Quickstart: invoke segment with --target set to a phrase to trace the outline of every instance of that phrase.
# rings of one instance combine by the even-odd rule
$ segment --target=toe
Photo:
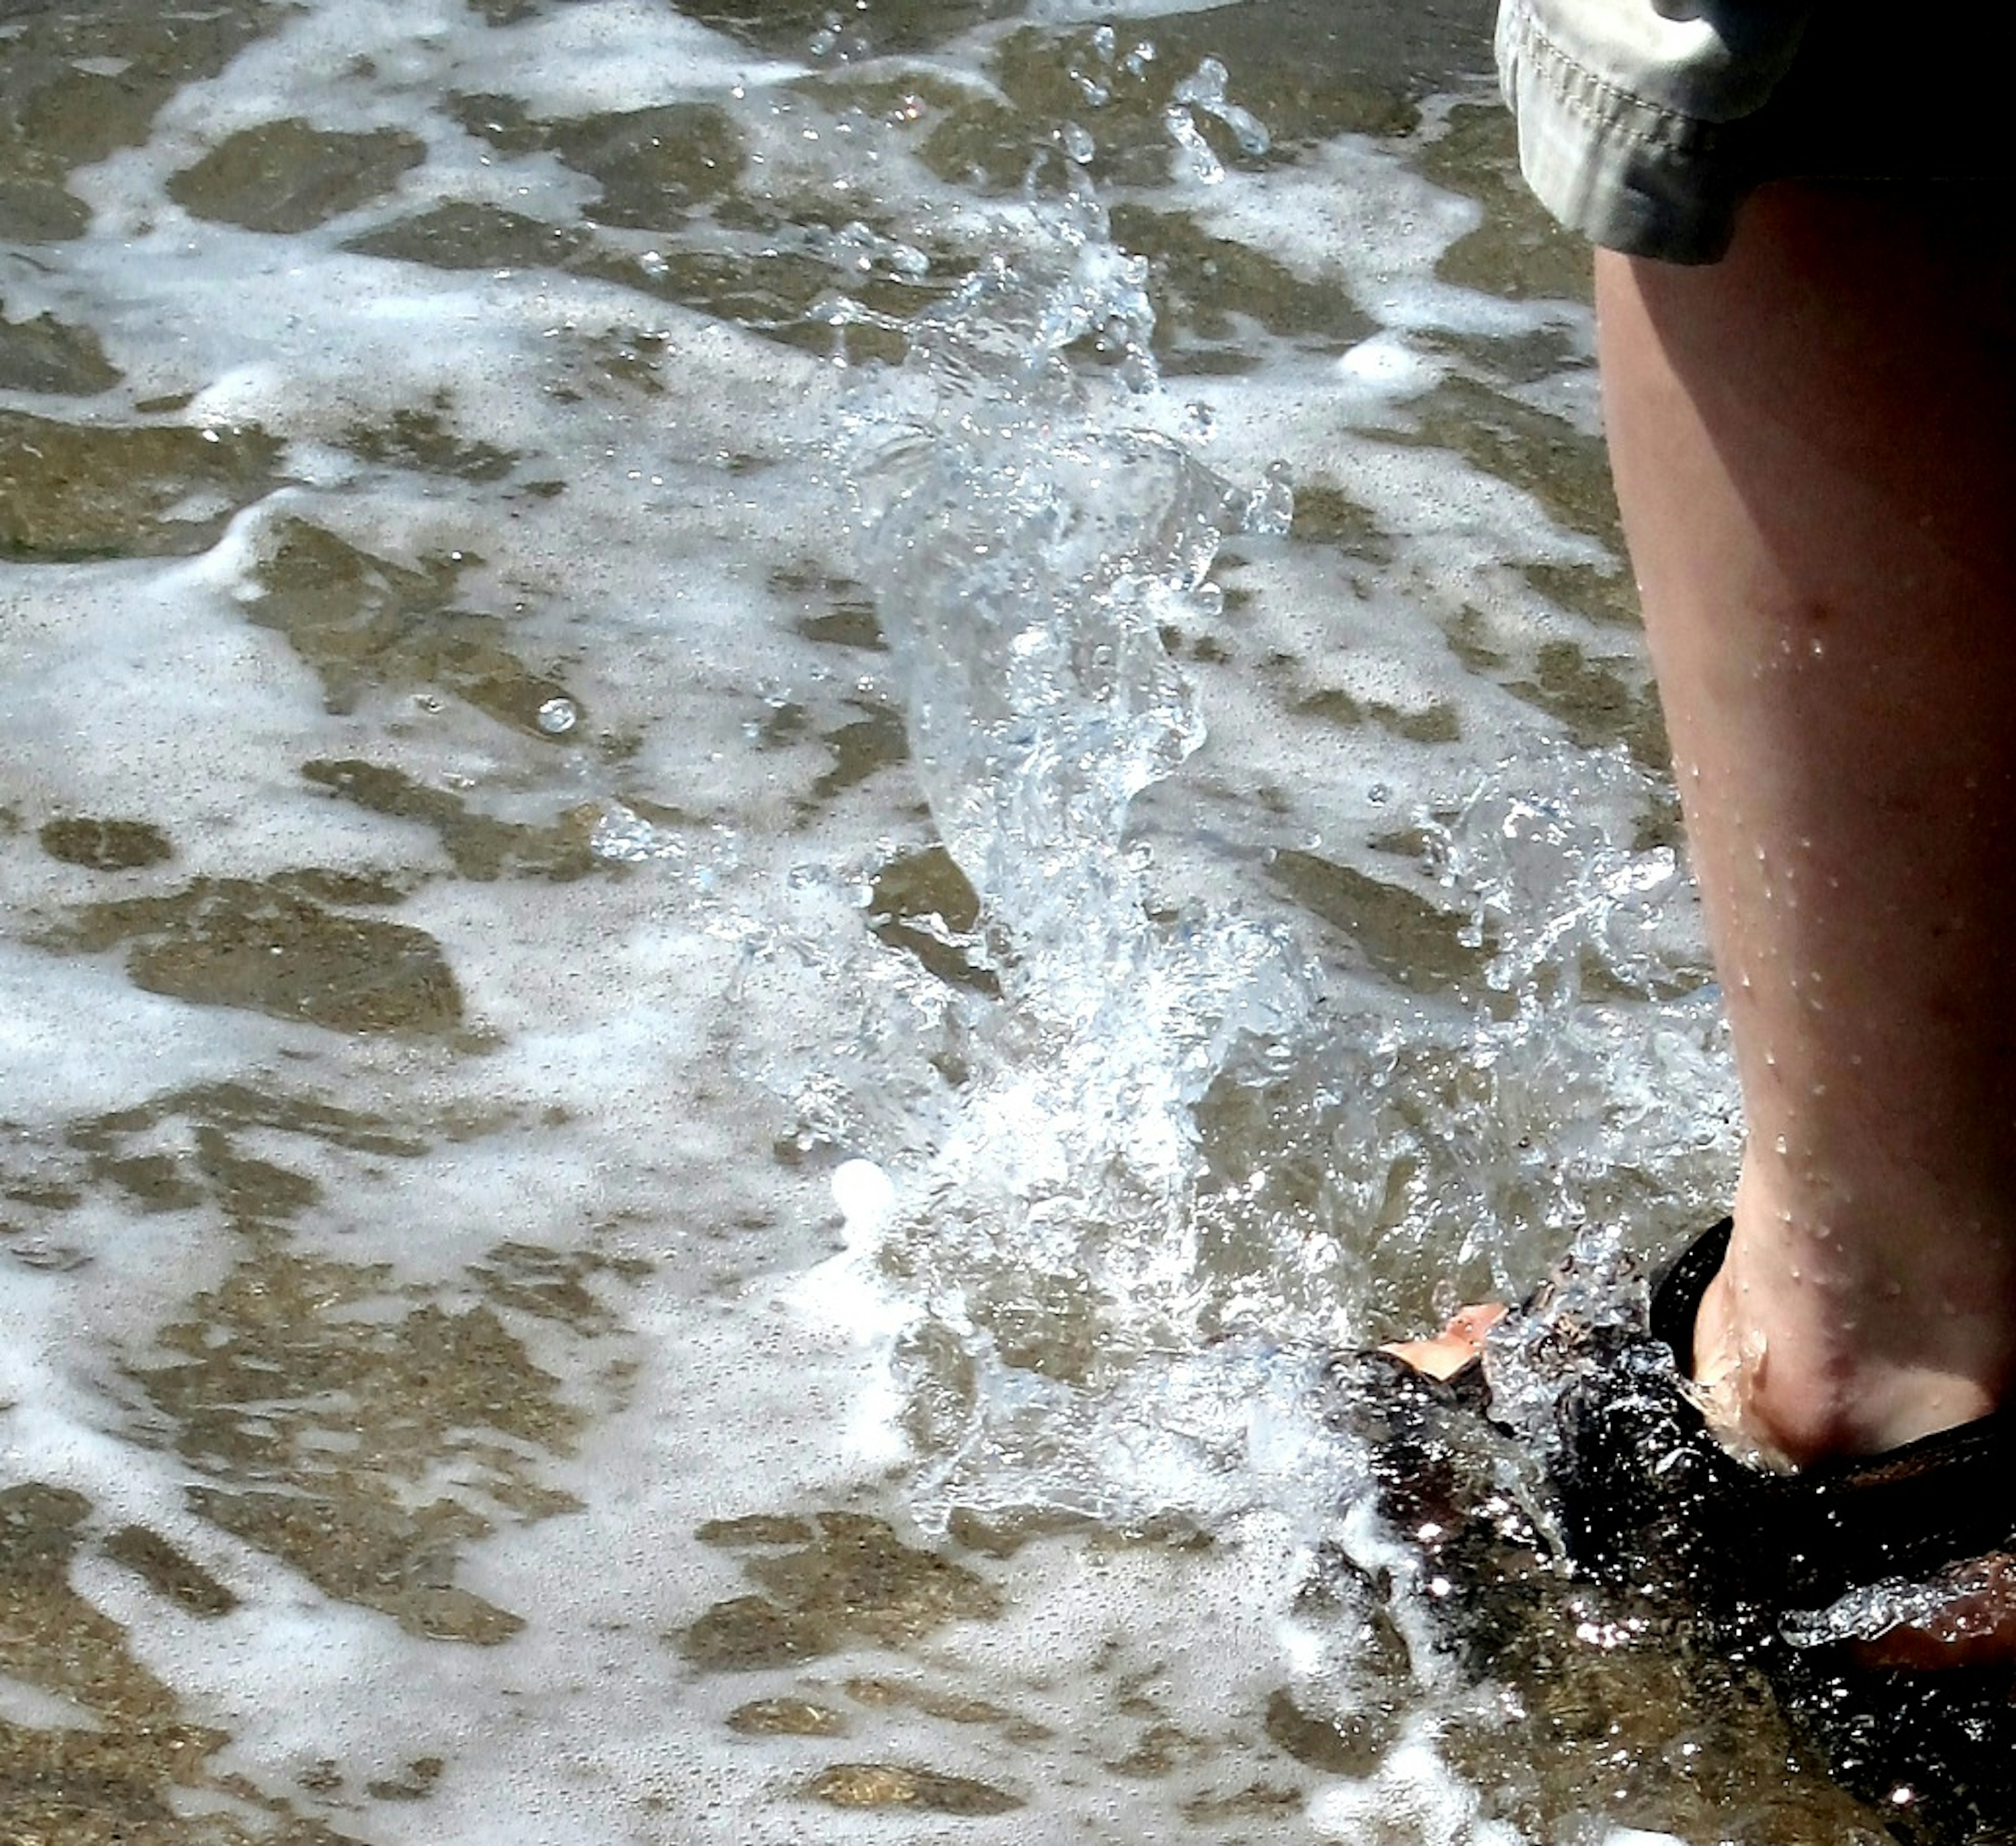
[[[1453,1316],[1440,1334],[1429,1338],[1387,1344],[1380,1348],[1427,1375],[1442,1380],[1449,1378],[1481,1353],[1486,1333],[1507,1312],[1503,1304],[1487,1303],[1467,1306]]]

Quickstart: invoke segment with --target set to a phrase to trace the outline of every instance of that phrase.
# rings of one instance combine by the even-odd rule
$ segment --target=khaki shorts
[[[2010,173],[2006,66],[1986,37],[1963,27],[1960,9],[1931,5],[1908,19],[1893,0],[1500,0],[1496,48],[1502,84],[1517,118],[1521,166],[1535,193],[1564,225],[1612,249],[1680,262],[1712,262],[1728,246],[1741,200],[1760,183],[1788,177],[1852,181],[2007,178]],[[2006,230],[2006,207],[1992,214]]]

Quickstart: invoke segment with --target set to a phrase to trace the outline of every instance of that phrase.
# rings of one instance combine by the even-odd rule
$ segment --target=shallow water
[[[1363,1448],[1323,1419],[1323,1359],[1490,1290],[1520,1294],[1589,1218],[1657,1250],[1714,1212],[1732,1170],[1734,1111],[1597,439],[1582,258],[1517,190],[1476,10],[1252,4],[1119,14],[1093,0],[723,6],[610,0],[49,5],[0,5],[0,1808],[15,1838],[46,1841],[1329,1841],[1435,1846],[1880,1837],[1801,1758],[1759,1687],[1579,1586],[1543,1582],[1481,1655],[1440,1638],[1421,1556],[1370,1516]]]

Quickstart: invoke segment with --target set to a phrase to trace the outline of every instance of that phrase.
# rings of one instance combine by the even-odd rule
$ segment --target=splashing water
[[[905,355],[853,386],[841,418],[859,555],[903,699],[911,761],[941,838],[977,895],[981,921],[963,949],[987,967],[989,991],[948,993],[877,973],[879,999],[905,1011],[934,1074],[833,1135],[892,1161],[891,1205],[848,1260],[895,1282],[909,1308],[889,1338],[908,1435],[925,1469],[913,1505],[927,1525],[967,1510],[1038,1510],[1138,1526],[1175,1514],[1210,1524],[1280,1486],[1257,1454],[1298,1447],[1315,1349],[1366,1338],[1366,1252],[1456,1248],[1516,1297],[1586,1214],[1671,1179],[1658,1088],[1723,1081],[1684,885],[1671,848],[1638,840],[1657,797],[1623,755],[1539,749],[1428,830],[1443,883],[1473,910],[1471,941],[1496,945],[1486,978],[1507,1002],[1443,1018],[1326,1012],[1307,959],[1286,930],[1196,905],[1175,916],[1150,902],[1148,858],[1126,832],[1135,797],[1179,768],[1204,738],[1193,692],[1162,638],[1218,610],[1211,570],[1226,534],[1283,535],[1292,507],[1283,470],[1242,489],[1185,446],[1185,411],[1160,387],[1146,263],[1118,246],[1091,178],[1092,137],[1067,124],[1032,167],[1020,210],[997,221],[995,246],[954,290],[907,320],[836,298],[823,311],[836,324],[872,321]],[[1299,1138],[1319,1178],[1312,1206],[1283,1210],[1265,1182],[1212,1171],[1205,1114],[1263,1114],[1275,1149]],[[1265,131],[1227,97],[1224,68],[1208,59],[1175,87],[1163,121],[1180,164],[1209,120],[1256,153]],[[1093,108],[1147,68],[1102,28],[1078,87]],[[1312,1524],[1349,1498],[1349,1483],[1318,1468],[1291,1499]],[[875,1118],[894,1132],[881,1147],[860,1131]]]
[[[1195,117],[1199,114],[1217,120],[1232,132],[1242,153],[1255,157],[1266,153],[1271,140],[1264,126],[1251,113],[1230,100],[1227,93],[1228,72],[1220,60],[1208,58],[1201,62],[1196,73],[1177,83],[1165,116],[1165,124],[1172,140],[1188,156],[1191,176],[1201,184],[1217,184],[1223,179],[1225,169],[1205,138]]]
[[[861,557],[905,698],[912,757],[941,838],[977,892],[1003,1004],[977,1022],[973,1071],[949,1132],[911,1189],[902,1261],[930,1309],[913,1344],[942,1464],[937,1495],[973,1497],[985,1472],[1010,1500],[1024,1495],[1106,1518],[1165,1501],[1186,1455],[1221,1476],[1245,1448],[1247,1398],[1293,1399],[1304,1387],[1300,1367],[1254,1357],[1249,1388],[1226,1392],[1225,1366],[1199,1362],[1193,1194],[1199,1170],[1197,1102],[1240,1047],[1294,1030],[1310,999],[1283,938],[1236,919],[1149,920],[1142,858],[1125,839],[1133,797],[1178,767],[1203,739],[1190,687],[1165,651],[1164,629],[1217,605],[1209,573],[1224,533],[1284,534],[1291,500],[1278,478],[1244,491],[1204,466],[1168,430],[1182,415],[1159,388],[1145,262],[1118,248],[1083,164],[1092,151],[1082,129],[1068,137],[1054,196],[1031,183],[1013,248],[992,254],[948,300],[902,326],[907,358],[856,392],[849,423]],[[949,1341],[959,1352],[956,1385],[921,1356]],[[1224,110],[1222,72],[1198,101]]]
[[[1483,1230],[1464,1239],[1464,1251],[1490,1256],[1494,1288],[1516,1300],[1583,1225],[1687,1214],[1715,1198],[1741,1144],[1737,1101],[1718,992],[1708,971],[1696,902],[1674,847],[1640,836],[1671,829],[1670,797],[1621,749],[1589,752],[1543,743],[1486,779],[1453,819],[1432,829],[1432,850],[1445,885],[1468,902],[1467,941],[1492,951],[1485,979],[1507,1003],[1480,1010],[1462,1054],[1463,1102],[1447,1119],[1453,1148],[1460,1150],[1443,1201]],[[1521,1242],[1504,1234],[1510,1226],[1531,1226],[1542,1234]]]
[[[1558,1410],[1563,1395],[1581,1375],[1592,1351],[1617,1351],[1627,1340],[1653,1353],[1644,1336],[1649,1319],[1649,1291],[1643,1267],[1611,1228],[1591,1225],[1582,1232],[1553,1269],[1535,1300],[1507,1314],[1486,1337],[1483,1358],[1491,1388],[1493,1419],[1518,1436],[1542,1466],[1557,1463],[1563,1434]]]
[[[1024,953],[1042,956],[1063,931],[1138,911],[1139,879],[1121,847],[1128,805],[1142,789],[1173,770],[1202,740],[1189,686],[1166,654],[1160,631],[1187,603],[1211,603],[1208,575],[1224,531],[1285,532],[1290,502],[1278,487],[1244,495],[1199,463],[1143,414],[1159,396],[1144,263],[1114,245],[1089,179],[1074,171],[1062,202],[1040,208],[1023,248],[991,259],[945,304],[907,324],[910,357],[895,378],[879,377],[857,412],[862,561],[884,604],[884,628],[908,696],[913,755],[940,833],[998,922]]]
[[[1895,1577],[1855,1589],[1821,1610],[1791,1612],[1780,1624],[1784,1638],[1796,1647],[1812,1650],[1849,1640],[1876,1640],[1903,1626],[1922,1627],[1953,1643],[1993,1632],[2003,1617],[2004,1574],[1998,1561],[1970,1559],[1926,1582]]]
[[[1285,937],[1235,915],[1149,916],[1143,857],[1126,840],[1129,804],[1198,747],[1204,728],[1162,632],[1215,605],[1209,573],[1224,534],[1284,531],[1291,501],[1280,479],[1242,491],[1205,466],[1171,432],[1182,420],[1157,378],[1145,264],[1118,247],[1082,160],[1055,157],[1031,182],[1013,236],[940,304],[899,326],[907,358],[856,387],[847,416],[860,556],[904,694],[913,761],[941,837],[977,893],[999,1003],[961,1006],[959,1093],[915,1166],[897,1175],[900,1202],[875,1250],[920,1308],[899,1344],[918,1449],[934,1458],[921,1510],[1039,1505],[1118,1520],[1219,1513],[1258,1484],[1240,1468],[1253,1402],[1287,1406],[1307,1387],[1307,1365],[1272,1341],[1363,1338],[1363,1250],[1395,1231],[1425,1248],[1457,1222],[1459,1261],[1481,1254],[1498,1287],[1517,1295],[1590,1209],[1666,1183],[1661,1085],[1714,1095],[1719,1045],[1674,853],[1636,841],[1654,796],[1623,756],[1547,750],[1493,779],[1432,837],[1445,882],[1472,907],[1472,941],[1497,945],[1487,978],[1511,1003],[1447,1026],[1323,1014],[1314,979]],[[1222,1188],[1204,1199],[1200,1104],[1233,1089],[1279,1124],[1300,1117],[1324,1173],[1316,1215],[1296,1218]],[[1183,86],[1185,106],[1226,117],[1222,74],[1207,67]],[[1647,996],[1662,1000],[1658,1028],[1646,1034]]]

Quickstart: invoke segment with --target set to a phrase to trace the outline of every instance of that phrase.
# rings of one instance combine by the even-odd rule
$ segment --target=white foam
[[[680,98],[720,102],[736,85],[776,87],[805,74],[804,63],[758,56],[667,9],[639,0],[577,0],[577,3],[477,35],[461,34],[445,72],[453,88],[518,95],[541,114],[561,117],[656,106]]]
[[[95,1715],[76,1702],[4,1674],[0,1674],[0,1722],[31,1729],[95,1732],[103,1728]]]
[[[1026,16],[1033,20],[1061,24],[1117,20],[1119,16],[1118,0],[1033,0]],[[1219,10],[1238,3],[1238,0],[1136,0],[1125,9],[1125,17],[1129,20],[1178,16]]]
[[[1437,188],[1406,165],[1400,153],[1366,139],[1345,136],[1291,167],[1231,174],[1197,207],[1199,220],[1215,235],[1256,244],[1306,279],[1342,284],[1356,304],[1388,329],[1503,336],[1551,326],[1580,312],[1561,304],[1517,304],[1442,282],[1434,273],[1443,252],[1481,221],[1481,209],[1474,201]]]
[[[301,1031],[240,1013],[211,1013],[135,988],[113,958],[65,956],[0,941],[0,1074],[13,1120],[53,1125],[71,1117],[106,1112],[131,1100],[135,1081],[203,1081],[241,1071],[303,1042]]]
[[[1348,348],[1336,362],[1337,371],[1348,385],[1360,385],[1387,399],[1403,399],[1432,387],[1445,371],[1409,344],[1402,335],[1388,331],[1373,336]]]
[[[1447,1768],[1425,1730],[1416,1729],[1395,1747],[1373,1775],[1361,1780],[1338,1782],[1316,1794],[1309,1804],[1309,1819],[1322,1836],[1345,1845],[1373,1831],[1399,1846],[1525,1846],[1517,1830],[1504,1823],[1481,1816],[1479,1793]]]
[[[833,1172],[831,1184],[835,1201],[842,1212],[850,1244],[873,1239],[887,1224],[895,1208],[896,1191],[886,1171],[871,1161],[858,1158],[844,1161]]]

